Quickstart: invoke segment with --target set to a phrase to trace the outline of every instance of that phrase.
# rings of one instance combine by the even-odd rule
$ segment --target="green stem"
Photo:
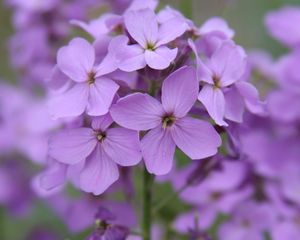
[[[149,174],[146,168],[144,170],[143,182],[144,180],[143,189],[143,219],[142,223],[143,239],[146,240],[151,240],[151,230],[152,218],[151,214],[152,196],[152,188],[153,178],[150,173]]]

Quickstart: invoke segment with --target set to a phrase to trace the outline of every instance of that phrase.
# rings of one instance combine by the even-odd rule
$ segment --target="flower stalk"
[[[152,202],[152,192],[153,178],[151,174],[147,171],[146,167],[144,168],[143,181],[143,214],[142,225],[143,239],[146,240],[151,240],[151,234],[152,216],[151,212]]]

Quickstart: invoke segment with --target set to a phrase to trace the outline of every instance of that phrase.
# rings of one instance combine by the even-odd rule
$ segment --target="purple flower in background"
[[[254,113],[263,113],[262,105],[259,101],[258,97],[258,93],[254,86],[247,82],[241,80],[242,77],[246,70],[246,55],[243,49],[232,42],[232,41],[228,40],[222,43],[215,51],[210,58],[206,59],[205,64],[199,57],[195,46],[190,40],[189,42],[196,55],[196,59],[198,68],[198,79],[203,85],[199,94],[198,99],[205,107],[209,114],[218,125],[225,126],[229,125],[224,120],[224,118],[237,122],[242,122],[242,119],[245,106]]]
[[[300,47],[300,35],[298,23],[300,22],[300,7],[294,7],[288,6],[282,8],[278,10],[272,11],[267,14],[265,18],[265,24],[271,36],[286,45],[290,47]]]
[[[109,62],[104,59],[101,64],[95,65],[95,50],[93,46],[85,40],[80,38],[75,38],[70,42],[68,46],[63,47],[58,51],[57,58],[57,66],[61,72],[65,74],[70,80],[70,86],[66,91],[51,98],[49,104],[50,111],[54,118],[69,117],[79,116],[86,110],[87,114],[91,116],[98,116],[106,114],[119,87],[114,81],[104,75],[114,71]]]
[[[186,116],[196,101],[198,92],[198,87],[195,70],[191,67],[183,67],[173,73],[163,82],[162,89],[162,103],[147,94],[137,93],[127,96],[119,100],[111,109],[111,114],[114,120],[119,124],[124,127],[135,130],[150,130],[142,140],[141,144],[142,152],[148,172],[158,175],[167,174],[171,169],[176,145],[192,159],[201,159],[216,154],[218,148],[221,144],[221,140],[218,134],[210,124],[204,121]]]
[[[79,185],[84,191],[93,193],[96,195],[103,193],[107,188],[119,178],[119,173],[117,165],[126,166],[132,166],[137,164],[141,159],[140,147],[138,133],[134,131],[122,128],[108,128],[113,122],[109,114],[105,116],[94,118],[92,122],[92,128],[82,128],[61,130],[50,139],[49,148],[49,155],[58,161],[65,164],[73,166],[75,168],[79,169]]]
[[[154,11],[149,9],[144,9],[137,11],[128,11],[124,16],[124,20],[125,26],[130,35],[137,43],[129,45],[127,45],[129,40],[126,36],[122,36],[116,37],[113,41],[109,52],[115,58],[117,66],[122,70],[128,72],[144,68],[147,64],[150,68],[161,70],[167,68],[176,57],[178,49],[177,48],[171,49],[165,45],[181,36],[187,29],[187,23],[180,18],[174,17],[159,25]],[[176,25],[176,28],[172,27]]]

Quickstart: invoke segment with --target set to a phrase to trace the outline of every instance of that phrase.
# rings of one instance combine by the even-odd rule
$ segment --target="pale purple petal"
[[[97,138],[96,140],[95,134],[93,130],[88,128],[80,128],[76,129],[70,129],[62,130],[58,132],[51,137],[49,141],[49,155],[56,160],[62,163],[71,164],[75,164],[81,161],[85,160],[86,157],[92,152],[95,147],[97,143]]]
[[[205,85],[204,85],[199,94],[198,98],[200,102],[204,105],[209,114],[216,123],[221,126],[227,126],[227,123],[223,120],[225,112],[225,102],[224,95],[221,89],[213,87],[213,86],[207,84]]]
[[[45,172],[40,175],[40,183],[41,187],[47,190],[49,190],[57,187],[63,184],[66,180],[67,165],[61,163],[56,161],[53,161],[49,167]]]
[[[154,98],[146,94],[139,93],[135,93],[122,98],[115,104],[111,108],[110,113],[115,122],[124,127],[129,129],[136,130],[146,130],[151,129],[161,124],[162,118],[164,111],[162,107],[160,102],[159,102]]]
[[[145,60],[149,67],[153,68],[154,69],[161,70],[166,68],[170,66],[171,63],[176,57],[178,49],[177,48],[171,49],[165,46],[161,46],[154,50],[146,50],[145,53]]]
[[[95,116],[92,120],[92,128],[97,131],[104,131],[113,123],[113,119],[111,118],[110,114],[107,114],[102,116],[96,117]]]
[[[199,32],[202,35],[207,34],[213,32],[222,32],[226,37],[231,38],[234,36],[234,30],[230,29],[227,23],[223,18],[217,17],[213,17],[209,19],[200,27]]]
[[[224,87],[228,86],[237,81],[241,78],[245,71],[246,65],[246,56],[244,51],[241,47],[236,45],[230,41],[224,41],[222,45],[214,52],[209,63],[210,67],[214,72],[220,79],[220,86]]]
[[[188,26],[185,20],[179,17],[174,17],[165,22],[160,25],[158,33],[158,41],[155,46],[157,47],[170,42],[174,40],[183,34],[188,28]]]
[[[88,76],[87,73],[91,71],[93,67],[95,60],[95,51],[92,45],[84,39],[80,38],[75,38],[70,42],[68,46],[63,47],[58,51],[57,58],[57,65],[61,71],[69,77],[74,81],[79,82],[83,82],[88,80]]]
[[[135,11],[130,11],[125,14],[124,17],[125,26],[129,33],[142,47],[147,48],[148,43],[152,44],[153,46],[156,42],[158,37],[158,25],[154,11],[149,9],[145,9],[141,10]]]
[[[225,106],[225,118],[236,122],[242,122],[243,120],[243,115],[245,107],[244,100],[239,93],[235,87],[231,87],[233,88],[227,89],[224,93],[226,105]]]
[[[86,164],[80,175],[80,186],[84,191],[93,193],[94,195],[98,195],[102,193],[119,178],[119,173],[117,165],[110,159],[99,145],[98,145],[92,153],[86,160]]]
[[[142,156],[141,155],[140,144],[139,139],[139,135],[137,131],[130,130],[123,128],[112,128],[106,131],[106,137],[103,143],[102,142],[103,149],[106,153],[113,161],[122,166],[131,166],[135,165],[140,162]]]
[[[262,116],[266,115],[265,104],[265,103],[260,101],[259,98],[259,94],[257,90],[253,85],[249,83],[244,81],[239,81],[241,82],[237,82],[235,85],[240,94],[243,96],[245,103],[246,106],[249,111],[255,114],[262,115]]]
[[[177,120],[171,130],[172,137],[177,146],[186,154],[192,159],[200,159],[212,156],[216,154],[218,150],[218,148],[221,144],[221,138],[211,124],[207,122],[201,120],[187,117]]]
[[[162,86],[162,103],[163,107],[167,113],[173,114],[177,117],[181,117],[185,116],[192,107],[196,101],[199,90],[199,86],[196,77],[196,70],[192,67],[182,67],[174,72],[165,79]]]
[[[90,84],[90,94],[88,100],[87,110],[87,114],[91,116],[98,116],[103,115],[107,113],[111,105],[115,95],[119,87],[115,82],[105,77],[100,77],[95,80],[94,84]]]
[[[163,130],[162,126],[158,126],[147,133],[144,137],[141,142],[142,153],[148,172],[152,173],[156,175],[162,175],[166,174],[170,172],[173,164],[173,160],[176,147],[169,130]]]
[[[51,115],[54,119],[66,117],[73,117],[81,115],[85,110],[86,109],[89,93],[89,88],[88,84],[84,83],[78,83],[80,84],[76,84],[71,88],[69,90],[51,98],[48,103],[49,111]]]

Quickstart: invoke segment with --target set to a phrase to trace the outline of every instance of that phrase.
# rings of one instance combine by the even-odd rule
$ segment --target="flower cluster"
[[[299,164],[300,148],[299,127],[300,111],[297,107],[300,97],[300,71],[297,66],[300,60],[300,37],[296,22],[300,22],[300,7],[287,7],[268,13],[264,20],[269,34],[289,49],[288,53],[276,60],[263,50],[247,51],[234,40],[235,32],[222,17],[212,17],[199,26],[172,7],[164,6],[157,0],[111,0],[65,1],[7,0],[6,4],[13,10],[13,23],[16,33],[8,40],[11,62],[22,88],[0,83],[0,147],[1,151],[0,180],[0,204],[15,216],[21,217],[31,212],[30,207],[37,197],[42,198],[45,205],[67,226],[69,234],[76,235],[94,225],[94,230],[79,239],[141,240],[183,239],[258,240],[269,239],[276,240],[300,238],[299,223],[300,183]],[[33,228],[28,237],[32,239],[59,239],[67,237],[41,225]],[[143,213],[141,209],[141,184],[143,189]],[[266,100],[261,100],[257,87]],[[96,13],[98,18],[89,18]],[[31,160],[27,167],[26,160]]]

